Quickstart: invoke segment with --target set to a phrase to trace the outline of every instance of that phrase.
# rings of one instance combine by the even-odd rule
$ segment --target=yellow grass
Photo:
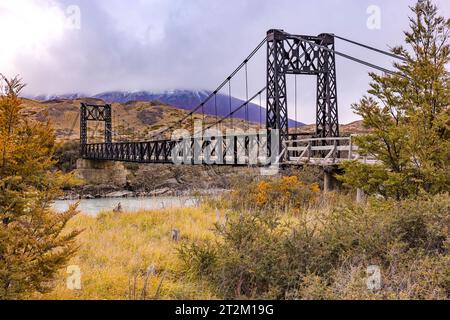
[[[68,230],[75,228],[85,230],[78,238],[79,249],[75,257],[71,259],[69,265],[77,265],[81,270],[81,278],[82,286],[81,290],[69,290],[66,285],[66,270],[61,271],[56,282],[56,288],[50,293],[34,295],[34,299],[130,299],[130,291],[133,287],[133,275],[139,271],[145,271],[149,266],[154,265],[156,271],[154,276],[150,276],[148,280],[147,299],[210,299],[215,297],[205,283],[189,279],[184,276],[180,267],[180,261],[177,255],[177,247],[184,241],[214,237],[213,226],[217,218],[214,211],[205,207],[197,208],[174,208],[170,209],[124,213],[103,212],[96,217],[81,214],[75,217],[68,226]],[[141,299],[144,277],[139,273],[136,283],[136,290],[131,290],[131,298]],[[171,231],[174,227],[180,230],[181,240],[177,243],[171,239]],[[137,293],[135,298],[133,292]]]

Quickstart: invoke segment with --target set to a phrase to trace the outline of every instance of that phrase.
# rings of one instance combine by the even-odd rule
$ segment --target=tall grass
[[[298,178],[277,177],[269,179],[259,179],[236,185],[234,190],[216,201],[210,201],[196,208],[176,208],[128,213],[104,212],[93,218],[82,214],[73,219],[67,227],[67,232],[73,229],[85,229],[78,239],[79,251],[69,264],[80,266],[82,274],[82,290],[69,290],[66,286],[67,275],[63,269],[55,281],[55,290],[49,294],[31,296],[40,299],[199,299],[222,298],[329,299],[448,299],[450,295],[449,253],[450,245],[450,224],[449,195],[424,196],[417,199],[398,202],[370,198],[367,204],[357,204],[347,195],[338,192],[322,194],[313,180],[307,183]],[[367,267],[376,264],[381,269],[382,285],[377,291],[367,288]],[[177,242],[172,239],[171,232],[174,228],[180,230],[181,236]]]
[[[186,278],[180,269],[181,265],[177,253],[180,242],[212,239],[214,236],[212,232],[213,226],[216,221],[216,213],[205,207],[197,208],[181,208],[123,213],[104,212],[95,217],[79,214],[67,227],[68,231],[75,228],[84,229],[78,240],[79,247],[78,254],[70,261],[70,265],[78,265],[81,270],[82,290],[69,290],[66,286],[67,270],[62,270],[55,282],[56,287],[51,293],[34,296],[31,298],[46,299],[207,299],[215,297],[205,282]],[[180,230],[181,239],[177,242],[171,239],[171,231],[174,227]]]
[[[341,193],[319,194],[312,188],[293,179],[283,177],[255,183],[251,189],[245,184],[226,196],[228,200],[219,204],[231,207],[226,225],[217,225],[217,240],[197,240],[182,245],[180,252],[186,271],[194,279],[207,280],[214,288],[217,295],[224,298],[315,299],[448,299],[450,295],[450,275],[449,271],[450,255],[450,201],[448,194],[432,196],[424,195],[416,199],[401,201],[388,201],[370,198],[367,204],[357,204]],[[366,268],[370,266],[376,266],[381,272],[380,286],[373,290],[366,284],[370,275]],[[249,209],[248,200],[253,198],[256,205]],[[279,205],[284,203],[288,205],[284,208]],[[278,203],[278,208],[274,207],[272,203]]]

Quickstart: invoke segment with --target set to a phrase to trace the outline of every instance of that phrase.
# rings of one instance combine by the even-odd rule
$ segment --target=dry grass
[[[220,206],[221,202],[206,204],[196,208],[177,208],[129,213],[103,212],[95,218],[81,214],[73,219],[67,229],[85,229],[78,239],[81,248],[69,264],[80,266],[82,274],[82,290],[70,290],[66,288],[67,275],[63,269],[55,281],[55,288],[52,292],[30,297],[40,299],[210,299],[218,298],[335,299],[449,299],[448,275],[449,213],[447,195],[397,202],[370,199],[366,205],[355,205],[348,197],[339,193],[328,193],[317,203],[301,211],[288,208],[282,211],[233,209]],[[375,293],[367,289],[367,265],[379,265],[382,272],[382,288]],[[180,229],[181,237],[178,242],[171,240],[171,229]],[[154,273],[147,278],[149,266],[154,266]],[[222,208],[218,218],[215,207]],[[220,227],[215,229],[216,221]]]
[[[69,265],[77,265],[81,268],[82,290],[70,290],[66,288],[66,270],[61,271],[56,282],[56,288],[50,293],[35,295],[31,298],[47,299],[142,299],[145,279],[145,272],[149,266],[155,266],[155,273],[149,276],[147,282],[146,299],[212,299],[214,295],[205,283],[191,280],[185,277],[180,269],[180,265],[177,250],[181,242],[199,239],[206,239],[214,237],[213,231],[213,225],[216,221],[216,213],[205,207],[197,208],[176,208],[161,210],[124,213],[103,212],[96,217],[81,214],[74,218],[68,226],[69,230],[75,228],[85,230],[78,238],[80,247],[76,256],[70,261]],[[174,227],[180,230],[181,240],[177,242],[171,239],[171,231]]]

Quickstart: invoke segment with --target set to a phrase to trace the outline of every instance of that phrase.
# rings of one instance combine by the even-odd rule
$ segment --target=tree
[[[420,0],[411,9],[415,15],[410,18],[410,30],[405,33],[405,41],[408,47],[400,46],[393,48],[392,52],[402,57],[402,62],[394,63],[395,74],[378,75],[371,72],[372,83],[367,95],[351,107],[362,117],[364,126],[371,129],[370,133],[355,139],[363,153],[374,155],[382,164],[373,166],[350,162],[343,165],[344,174],[338,177],[343,182],[362,189],[369,193],[377,193],[387,197],[399,199],[417,195],[421,192],[436,193],[449,190],[449,164],[450,154],[449,131],[450,80],[448,66],[450,60],[449,51],[450,19],[445,19],[438,15],[438,8],[429,0]]]
[[[69,181],[71,177],[50,169],[54,167],[55,135],[49,123],[40,123],[26,118],[23,113],[19,93],[24,86],[18,77],[8,80],[2,74],[0,80],[5,84],[1,86],[0,101],[0,299],[14,299],[35,291],[43,292],[51,288],[51,283],[58,269],[63,266],[76,250],[75,238],[79,231],[67,233],[63,230],[67,222],[77,213],[76,206],[72,206],[66,213],[56,213],[51,210],[51,202],[60,192],[61,186]]]

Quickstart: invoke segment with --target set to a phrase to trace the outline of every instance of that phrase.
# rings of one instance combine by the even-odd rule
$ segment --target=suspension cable
[[[244,107],[253,100],[259,95],[267,88],[265,87],[264,87],[246,101],[243,103],[238,107],[227,115],[223,117],[214,123],[206,127],[200,131],[196,133],[194,133],[194,136],[199,133],[203,132],[206,130],[211,128],[219,123],[220,123],[229,117],[231,118],[232,115]]]
[[[348,39],[337,35],[334,35],[334,37],[347,42],[363,47],[367,49],[372,50],[379,53],[384,54],[397,59],[404,61],[408,60],[406,59],[405,58],[387,51],[383,50],[367,45]]]
[[[69,131],[67,135],[67,136],[70,140],[70,136],[71,136],[78,121],[80,114],[81,113],[77,112],[73,122]]]
[[[246,102],[248,99],[248,77],[247,62],[245,65],[245,77],[246,95]],[[248,109],[248,104],[246,104],[245,111],[245,119],[247,123],[246,122],[247,128],[248,129],[249,127],[249,121],[248,116],[249,118]]]
[[[122,128],[121,132],[121,136],[122,140],[126,139],[126,136],[124,139],[125,133],[125,122],[122,118],[121,121],[122,119],[121,130]]]
[[[116,132],[113,131],[115,130],[110,130],[106,128],[106,130],[105,128],[106,132],[111,133],[112,136],[116,136],[116,137],[120,135]]]
[[[202,115],[202,120],[204,124],[205,119],[204,106],[203,102],[201,105]]]
[[[295,133],[297,133],[297,75],[296,73],[294,77],[295,93]]]
[[[229,101],[229,105],[230,115],[232,111],[231,91],[231,79],[229,79],[228,84],[228,89]],[[233,129],[233,119],[232,117],[230,118],[231,122],[231,126]]]
[[[215,116],[217,119],[217,94],[215,94],[214,98],[214,102]]]
[[[216,94],[226,85],[229,80],[235,76],[237,72],[239,72],[242,68],[259,50],[263,45],[265,42],[266,44],[267,37],[264,37],[264,38],[247,57],[215,90],[206,98],[204,99],[202,103],[204,103],[209,100]],[[153,137],[157,135],[162,134],[174,128],[177,124],[182,122],[187,119],[190,115],[197,111],[201,106],[201,104],[198,105],[198,106],[193,109],[186,115],[181,119],[179,120],[174,124],[170,126],[158,133],[153,136]]]
[[[300,36],[294,36],[292,37],[297,38],[305,42],[329,52],[334,53],[345,58],[353,61],[367,66],[378,70],[384,72],[388,74],[400,76],[406,78],[408,77],[377,65],[368,62],[354,57],[344,53],[331,49],[327,47],[308,40]]]
[[[262,94],[260,91],[259,96],[259,107],[260,105],[259,110],[259,126],[261,129],[262,125],[262,98],[261,94]]]
[[[128,123],[127,121],[127,134],[130,134],[131,133],[131,137],[133,140],[134,138],[134,131],[132,131],[132,134],[131,132],[130,125],[129,121]]]
[[[94,139],[97,140],[97,130],[100,123],[100,121],[96,121],[96,124],[94,129],[91,135],[91,139],[94,140]]]
[[[217,94],[215,94],[214,98],[214,102],[215,116],[216,121],[218,117],[217,106]]]
[[[248,116],[248,104],[245,103],[233,111],[231,107],[231,80],[244,66],[246,71],[246,98],[248,98],[247,69],[247,63],[259,50],[266,41],[268,37],[265,37],[249,55],[216,89],[197,106],[193,109],[181,119],[174,124],[168,127],[162,131],[152,136],[159,135],[174,128],[175,125],[180,124],[190,116],[193,122],[193,114],[201,107],[204,118],[204,104],[214,96],[215,98],[215,107],[216,119],[217,117],[217,93],[228,83],[229,87],[230,105],[230,112],[229,116],[233,114],[242,107],[246,106],[246,121]],[[300,36],[292,36],[295,38],[299,39],[316,47],[322,48],[324,50],[361,64],[388,74],[400,76],[407,78],[405,76],[393,71],[374,64],[349,55],[329,48],[311,41]],[[397,59],[405,61],[407,59],[392,53],[369,46],[334,34],[334,37],[347,42],[390,56]],[[262,122],[261,111],[262,104],[260,102],[260,123]],[[233,126],[233,120],[231,117],[231,125]],[[296,120],[296,127],[297,125],[297,118]]]

